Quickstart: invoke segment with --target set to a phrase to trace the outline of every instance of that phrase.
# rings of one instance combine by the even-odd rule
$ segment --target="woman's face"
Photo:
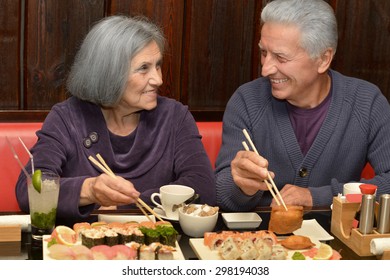
[[[130,65],[130,72],[125,92],[121,101],[121,105],[132,108],[133,111],[148,110],[153,110],[157,105],[158,88],[163,84],[161,68],[162,60],[162,55],[157,44],[154,41],[149,44],[137,54],[133,58]]]
[[[310,107],[312,100],[318,92],[318,86],[320,59],[312,59],[305,50],[301,47],[299,42],[301,34],[300,30],[296,26],[273,23],[265,23],[262,28],[261,35],[261,39],[259,43],[261,54],[262,72],[262,76],[269,78],[272,86],[272,93],[275,98],[287,100],[292,104],[301,107]]]

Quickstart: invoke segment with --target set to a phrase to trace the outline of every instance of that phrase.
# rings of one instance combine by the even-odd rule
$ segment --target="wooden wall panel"
[[[0,109],[19,109],[20,101],[20,61],[19,57],[20,35],[20,24],[21,20],[20,7],[20,0],[1,0],[0,19]]]
[[[105,16],[114,14],[145,15],[162,27],[167,39],[167,49],[164,57],[163,72],[164,84],[161,89],[161,94],[179,100],[188,105],[197,120],[221,120],[226,103],[238,86],[259,76],[261,70],[258,47],[260,26],[259,21],[261,8],[271,0],[66,0],[0,0],[1,7],[0,14],[0,121],[42,121],[52,105],[66,99],[65,80],[79,45],[93,23]],[[340,34],[339,47],[332,68],[345,74],[368,80],[378,85],[390,101],[390,1],[386,0],[327,0],[336,11]]]
[[[132,16],[146,16],[161,27],[167,40],[162,71],[163,73],[163,84],[160,89],[162,95],[181,100],[181,78],[181,57],[182,49],[183,19],[184,7],[185,1],[181,0],[111,0],[111,4],[109,8],[109,14],[124,14]]]
[[[187,28],[185,34],[185,57],[183,69],[184,73],[183,82],[183,90],[187,96],[187,101],[191,110],[214,110],[219,111],[223,110],[228,100],[239,85],[252,79],[253,47],[253,41],[259,16],[255,14],[257,1],[253,0],[242,1],[228,0],[194,0],[188,2],[188,8],[186,14]]]
[[[66,76],[71,66],[76,51],[81,41],[89,29],[91,24],[104,16],[104,0],[87,1],[71,0],[66,1],[44,0],[32,0],[27,1],[26,14],[26,37],[25,52],[26,74],[25,91],[26,103],[25,108],[29,110],[36,109],[50,109],[53,104],[65,100],[68,96],[65,89],[65,82]]]
[[[390,101],[390,1],[386,0],[368,0],[364,1],[336,1],[335,8],[339,26],[339,44],[334,63],[334,68],[345,74],[367,80],[377,85],[387,97]]]

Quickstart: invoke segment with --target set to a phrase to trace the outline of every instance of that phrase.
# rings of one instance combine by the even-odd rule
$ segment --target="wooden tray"
[[[374,256],[370,251],[370,243],[372,239],[377,238],[385,238],[390,237],[390,233],[382,234],[378,233],[374,227],[373,233],[369,234],[362,234],[357,228],[353,228],[353,223],[356,213],[359,209],[361,203],[355,202],[346,202],[342,201],[340,197],[333,197],[333,205],[331,225],[331,232],[340,240],[356,253],[360,256]],[[389,259],[390,251],[385,251],[382,258]],[[378,207],[378,203],[376,203],[375,208],[375,213],[377,214]]]

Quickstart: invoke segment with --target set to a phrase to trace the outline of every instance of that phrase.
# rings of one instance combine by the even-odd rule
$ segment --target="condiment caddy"
[[[364,234],[353,226],[355,217],[360,208],[361,204],[360,202],[350,202],[346,201],[345,197],[333,197],[333,205],[331,225],[331,230],[332,234],[354,251],[358,256],[374,256],[370,251],[370,243],[373,238],[390,238],[390,233],[379,233],[376,227],[374,227],[371,233]],[[375,217],[378,218],[378,212],[379,206],[378,202],[375,202],[374,209]],[[390,251],[385,251],[381,259],[390,259]]]

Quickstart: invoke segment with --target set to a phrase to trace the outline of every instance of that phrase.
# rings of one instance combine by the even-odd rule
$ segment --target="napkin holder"
[[[6,257],[19,255],[21,250],[21,226],[20,224],[17,224],[13,225],[0,225],[0,256],[2,257],[6,256]]]
[[[360,202],[348,202],[339,197],[333,197],[333,206],[331,224],[331,233],[335,236],[352,250],[359,256],[374,256],[370,251],[370,243],[373,238],[390,238],[390,233],[382,234],[377,232],[375,227],[372,233],[368,234],[362,234],[358,229],[353,227],[353,223],[356,214],[360,207]],[[382,259],[390,259],[390,251],[385,251],[383,255],[382,254]],[[376,203],[375,208],[375,213],[377,216],[378,207],[378,203]]]
[[[14,225],[0,225],[0,242],[10,242],[21,241],[21,226],[20,224],[16,224]]]

